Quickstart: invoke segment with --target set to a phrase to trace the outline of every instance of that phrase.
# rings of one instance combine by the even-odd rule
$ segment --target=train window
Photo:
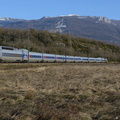
[[[56,57],[59,59],[65,59],[62,57]]]
[[[51,59],[49,58],[54,59],[55,57],[50,56],[46,56],[46,58]]]
[[[15,50],[12,48],[6,47],[2,47],[2,49],[7,50]]]
[[[31,58],[41,58],[41,56],[34,55],[30,55]]]

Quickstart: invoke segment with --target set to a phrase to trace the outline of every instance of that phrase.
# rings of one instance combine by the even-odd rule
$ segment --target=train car
[[[105,63],[109,62],[107,60],[107,58],[101,58],[101,62]]]
[[[105,63],[109,62],[108,61],[108,59],[106,58],[104,58]]]
[[[100,58],[95,58],[96,60],[96,62],[103,63],[104,63],[108,62],[107,58],[102,58],[98,57]]]
[[[100,63],[102,59],[100,58],[95,58],[97,63]]]
[[[89,62],[89,58],[87,57],[81,57],[83,63],[84,62]]]
[[[28,52],[28,50],[26,49],[22,49],[22,62],[41,62],[43,57],[42,53],[34,52]]]
[[[81,62],[82,62],[82,57],[76,57],[75,55],[75,61],[76,63]]]
[[[69,57],[70,61],[71,62],[75,62],[75,56],[71,56]]]
[[[43,62],[56,62],[56,55],[54,54],[49,54],[43,53]]]
[[[22,62],[22,49],[18,49],[13,47],[1,46],[0,47],[0,61],[9,62]]]
[[[96,62],[96,58],[88,58],[88,62]]]
[[[65,56],[63,55],[56,55],[56,62],[65,62]]]
[[[73,56],[66,56],[66,62],[75,62],[75,57]]]
[[[42,62],[43,58],[43,54],[41,53],[33,52],[29,52],[29,62]]]

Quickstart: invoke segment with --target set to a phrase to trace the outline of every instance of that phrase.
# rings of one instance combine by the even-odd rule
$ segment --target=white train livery
[[[0,46],[0,62],[101,62],[103,63],[108,62],[107,58],[96,58],[86,57],[72,56],[64,55],[50,54],[44,53],[32,52],[28,52],[28,50],[26,49],[20,49],[12,47],[4,46]]]

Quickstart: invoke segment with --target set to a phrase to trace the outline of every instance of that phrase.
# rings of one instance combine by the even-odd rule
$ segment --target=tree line
[[[103,57],[108,58],[109,61],[116,61],[116,62],[120,60],[120,47],[115,45],[109,44],[102,42],[85,38],[81,37],[77,37],[73,36],[70,34],[64,34],[48,32],[49,31],[31,29],[27,30],[18,29],[0,28],[0,45],[3,46],[9,46],[13,47],[22,48],[28,49],[28,40],[30,40],[30,51],[32,51],[46,53],[66,55],[90,57]]]

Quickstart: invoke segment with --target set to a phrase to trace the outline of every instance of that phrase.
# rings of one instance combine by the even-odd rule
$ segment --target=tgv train
[[[20,49],[12,47],[4,46],[0,46],[0,62],[106,62],[108,61],[107,58],[99,58],[83,57],[74,56],[62,55],[52,54],[42,53],[34,52],[30,52],[26,49]]]

